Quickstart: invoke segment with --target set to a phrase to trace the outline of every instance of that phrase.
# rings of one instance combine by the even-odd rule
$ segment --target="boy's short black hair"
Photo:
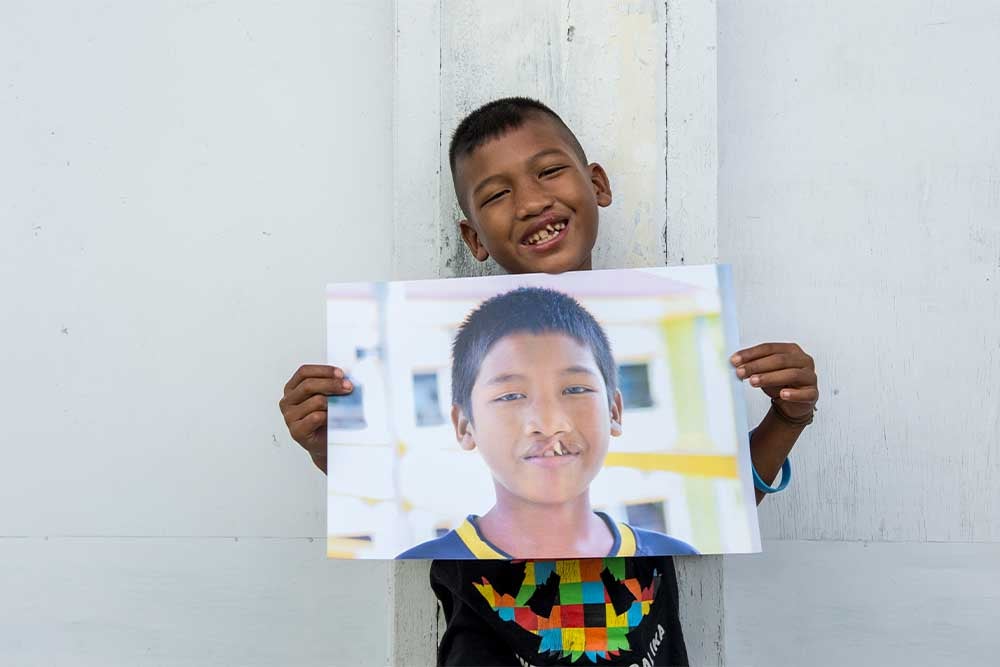
[[[617,368],[606,333],[593,316],[571,296],[551,289],[535,287],[523,287],[490,298],[482,303],[465,318],[454,339],[452,349],[452,401],[472,421],[471,393],[483,360],[494,344],[506,337],[518,333],[563,333],[590,348],[604,381],[610,404],[617,388]]]
[[[470,154],[481,145],[510,131],[519,128],[533,115],[545,115],[554,120],[566,133],[573,149],[584,165],[588,164],[584,150],[576,137],[560,117],[546,105],[534,99],[523,97],[508,97],[495,100],[483,105],[469,114],[460,122],[452,136],[449,148],[450,167],[454,175],[456,161],[461,156]]]

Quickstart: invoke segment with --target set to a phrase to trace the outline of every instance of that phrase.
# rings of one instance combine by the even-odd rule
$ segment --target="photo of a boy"
[[[596,319],[571,296],[548,288],[524,287],[488,299],[470,313],[460,327],[453,343],[451,418],[460,447],[467,451],[478,450],[490,471],[494,484],[496,503],[481,517],[471,514],[457,529],[405,551],[398,558],[466,558],[470,559],[571,558],[650,555],[692,555],[698,552],[681,540],[616,521],[591,507],[589,488],[602,467],[612,437],[623,433],[623,399],[617,383],[617,369],[606,333]]]

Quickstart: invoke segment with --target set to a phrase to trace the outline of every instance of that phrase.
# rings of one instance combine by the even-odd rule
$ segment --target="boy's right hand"
[[[327,454],[327,397],[333,395],[345,395],[353,392],[353,386],[340,368],[326,365],[301,365],[284,387],[284,394],[278,403],[291,437],[309,453],[315,465],[326,474]]]

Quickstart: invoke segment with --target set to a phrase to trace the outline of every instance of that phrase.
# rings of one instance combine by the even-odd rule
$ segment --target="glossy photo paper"
[[[342,368],[355,387],[350,395],[330,397],[328,416],[328,556],[335,558],[567,558],[667,554],[750,553],[760,550],[742,387],[727,359],[739,347],[729,271],[727,266],[695,266],[329,285],[327,289],[328,363]]]

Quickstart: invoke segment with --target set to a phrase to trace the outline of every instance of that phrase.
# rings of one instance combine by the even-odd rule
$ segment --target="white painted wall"
[[[299,362],[324,360],[323,287],[327,281],[383,278],[391,268],[391,117],[393,50],[391,4],[306,2],[112,3],[4,2],[0,10],[0,306],[0,664],[21,665],[380,664],[388,658],[387,566],[380,563],[326,563],[323,544],[325,480],[289,437],[276,407],[282,386]]]
[[[275,407],[280,387],[298,362],[323,359],[323,284],[338,280],[424,277],[460,271],[442,171],[414,172],[394,156],[442,150],[441,121],[492,83],[451,98],[457,83],[438,79],[442,9],[461,11],[461,3],[371,3],[154,5],[114,2],[84,9],[53,2],[6,2],[0,12],[0,304],[3,326],[0,395],[0,656],[14,664],[365,664],[422,662],[437,633],[424,564],[328,563],[323,554],[323,479],[287,437]],[[766,554],[726,560],[729,664],[989,662],[999,647],[991,622],[1000,607],[998,560],[998,295],[1000,240],[997,7],[989,2],[749,3],[726,1],[719,6],[719,123],[716,113],[715,8],[712,3],[622,5],[663,24],[671,75],[666,82],[665,193],[666,232],[617,217],[629,246],[602,236],[602,266],[660,259],[696,263],[721,258],[736,264],[744,337],[799,339],[819,361],[824,392],[819,419],[797,449],[795,485],[761,508]],[[693,655],[718,662],[723,641],[721,604],[691,604],[723,597],[717,559],[682,560],[685,622]],[[582,1],[554,11],[538,28],[563,38],[572,17],[577,45],[602,19]],[[716,129],[720,147],[720,225],[716,231]],[[561,74],[579,56],[557,39]],[[615,92],[635,101],[650,93],[637,85]]]
[[[728,0],[719,4],[719,247],[721,260],[734,263],[743,334],[750,340],[797,339],[817,359],[822,395],[817,419],[794,452],[795,479],[789,490],[760,507],[764,555],[726,559],[727,644],[729,664],[995,664],[1000,641],[993,627],[1000,616],[1000,298],[1000,95],[996,81],[1000,50],[1000,6],[987,0],[948,4],[929,0],[834,4],[816,1],[740,2]]]

